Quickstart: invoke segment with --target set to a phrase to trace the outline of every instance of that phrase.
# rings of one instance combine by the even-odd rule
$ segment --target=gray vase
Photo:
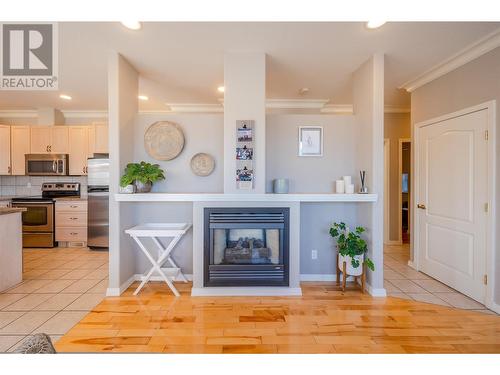
[[[152,184],[149,180],[147,183],[143,183],[137,180],[134,183],[136,187],[136,193],[146,193],[150,192],[152,187]]]

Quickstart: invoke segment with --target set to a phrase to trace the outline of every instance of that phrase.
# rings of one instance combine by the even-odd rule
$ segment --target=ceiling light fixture
[[[145,101],[149,100],[149,97],[145,95],[139,95],[138,98],[140,100]]]
[[[129,29],[133,30],[137,30],[141,29],[142,26],[140,22],[138,21],[122,21],[121,24]]]
[[[305,95],[309,92],[309,88],[305,87],[300,89],[299,90],[299,95]]]
[[[220,86],[217,88],[218,92],[223,93],[224,93],[225,89],[225,88],[224,86]]]
[[[59,96],[61,99],[68,100],[72,100],[72,97],[68,95],[62,94]]]
[[[382,26],[386,23],[386,21],[378,20],[371,20],[366,23],[366,27],[369,29],[374,29],[378,28]]]

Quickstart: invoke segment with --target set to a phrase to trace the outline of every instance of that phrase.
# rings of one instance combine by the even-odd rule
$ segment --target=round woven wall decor
[[[191,165],[191,169],[195,175],[204,177],[210,175],[213,171],[215,166],[215,162],[214,158],[210,155],[205,153],[198,153],[192,157],[190,164]]]
[[[158,121],[160,122],[153,123],[147,130],[144,136],[144,145],[147,152],[150,156],[157,160],[166,161],[176,158],[181,152],[184,146],[184,135],[180,126],[175,123],[167,121]]]

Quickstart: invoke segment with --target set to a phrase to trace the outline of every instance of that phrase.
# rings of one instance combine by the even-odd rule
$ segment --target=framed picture
[[[298,132],[298,156],[309,156],[318,157],[323,156],[323,128],[316,126],[300,126]]]
[[[237,147],[236,150],[236,159],[239,160],[252,160],[253,158],[253,148],[248,148],[245,146],[243,147]]]

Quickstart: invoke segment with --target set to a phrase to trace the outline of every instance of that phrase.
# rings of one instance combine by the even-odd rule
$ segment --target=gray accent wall
[[[412,131],[417,123],[447,114],[492,100],[496,100],[496,189],[496,221],[495,276],[494,299],[496,303],[500,304],[500,235],[500,178],[500,83],[500,47],[445,75],[417,89],[412,93],[411,108]]]

